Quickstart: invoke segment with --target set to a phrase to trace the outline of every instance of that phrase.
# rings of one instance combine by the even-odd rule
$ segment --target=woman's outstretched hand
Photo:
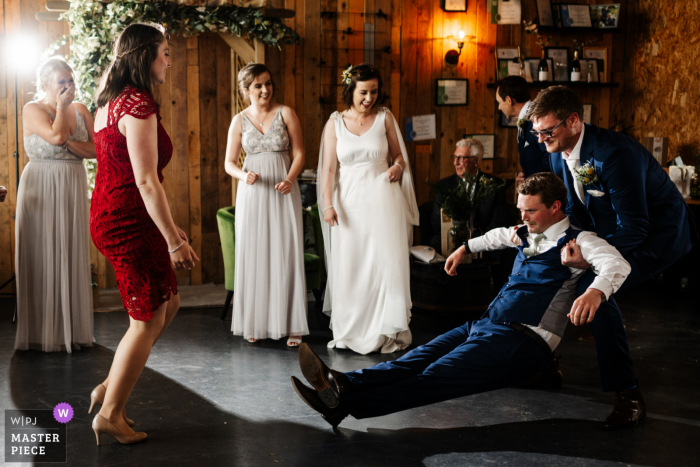
[[[331,227],[337,225],[338,225],[338,217],[337,213],[333,207],[331,207],[331,208],[325,211],[324,212],[324,219]]]
[[[171,263],[173,268],[177,270],[181,270],[183,269],[190,270],[195,266],[195,261],[199,261],[199,259],[192,248],[185,239],[185,243],[175,252],[170,254]]]

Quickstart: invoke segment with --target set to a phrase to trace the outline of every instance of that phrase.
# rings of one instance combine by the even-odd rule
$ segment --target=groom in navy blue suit
[[[631,273],[622,288],[642,282],[661,272],[692,249],[689,209],[685,201],[660,165],[642,145],[625,135],[582,122],[583,105],[577,94],[564,86],[553,86],[540,92],[528,109],[528,117],[533,123],[533,130],[550,154],[550,164],[554,173],[565,182],[568,192],[568,201],[565,210],[572,223],[585,230],[593,231],[617,249],[631,265]],[[577,325],[588,322],[595,337],[603,390],[617,392],[618,404],[624,402],[626,391],[637,387],[632,368],[622,316],[613,297],[601,305],[596,314],[585,319],[571,319]],[[590,268],[574,247],[574,254],[566,266],[580,268]],[[579,295],[589,287],[595,276],[590,269],[578,283]]]
[[[564,86],[555,86],[542,90],[527,111],[534,128],[550,154],[550,162],[553,172],[565,181],[569,194],[566,212],[572,222],[585,230],[594,231],[617,249],[632,266],[632,273],[624,284],[625,288],[649,279],[658,274],[689,252],[692,248],[689,210],[679,191],[650,152],[639,143],[624,134],[582,123],[583,106],[577,94]],[[576,174],[581,172],[588,166],[591,173],[577,180]]]

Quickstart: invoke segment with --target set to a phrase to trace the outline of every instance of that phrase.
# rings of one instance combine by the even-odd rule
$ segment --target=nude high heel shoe
[[[104,433],[114,437],[120,444],[132,444],[140,442],[147,438],[147,434],[143,432],[137,432],[132,435],[126,435],[121,432],[110,422],[99,414],[97,414],[93,420],[92,427],[95,433],[98,447],[100,444],[100,435]]]
[[[93,409],[96,404],[103,405],[104,399],[106,393],[106,389],[103,384],[100,384],[94,388],[90,396],[91,400],[91,404],[87,414],[91,414]],[[134,421],[126,417],[125,410],[123,412],[123,417],[127,425],[131,427],[135,425]]]

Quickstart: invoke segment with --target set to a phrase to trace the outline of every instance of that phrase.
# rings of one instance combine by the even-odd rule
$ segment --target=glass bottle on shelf
[[[569,72],[570,70],[570,82],[576,82],[581,81],[581,67],[580,62],[578,56],[578,50],[574,50],[574,58],[571,62]]]
[[[541,59],[538,66],[538,81],[549,81],[549,69],[546,57],[545,56],[545,51],[546,50],[542,49]]]

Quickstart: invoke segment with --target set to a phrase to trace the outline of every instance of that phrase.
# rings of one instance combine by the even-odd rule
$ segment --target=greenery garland
[[[265,17],[261,10],[227,5],[214,7],[179,5],[163,0],[148,2],[132,0],[116,0],[106,5],[93,0],[71,0],[69,10],[61,15],[61,19],[66,19],[71,25],[71,35],[58,40],[45,51],[43,59],[48,58],[69,41],[71,54],[69,62],[74,71],[78,100],[86,105],[91,112],[95,111],[94,96],[102,74],[111,64],[114,38],[128,25],[137,22],[155,22],[163,24],[171,35],[194,36],[204,32],[228,33],[260,40],[266,45],[280,48],[282,44],[300,44],[301,37],[284,23],[282,19]],[[89,193],[93,191],[96,161],[86,160],[89,182]]]

